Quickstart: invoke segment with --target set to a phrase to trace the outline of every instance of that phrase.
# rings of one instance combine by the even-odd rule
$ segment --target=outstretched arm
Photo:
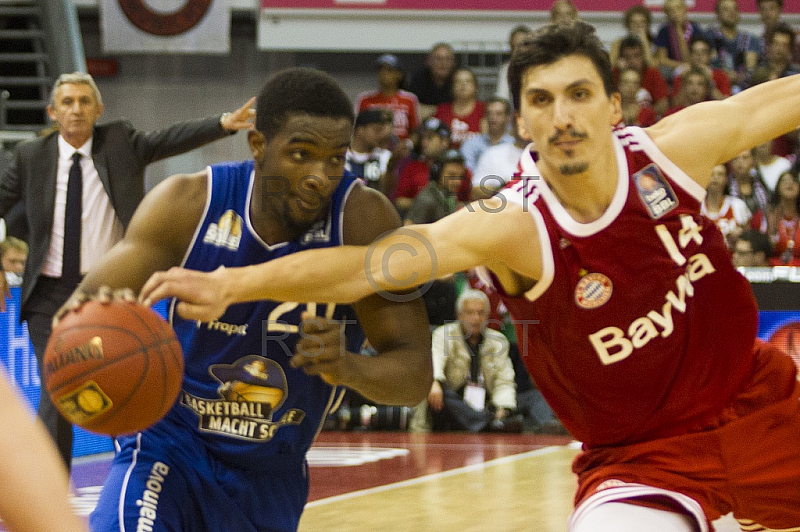
[[[43,426],[25,406],[3,374],[0,378],[0,404],[4,405],[0,411],[0,484],[4,487],[0,493],[0,517],[12,532],[38,532],[45,531],[86,532],[87,528],[75,514],[68,503],[68,478],[67,473],[49,436]]]
[[[529,212],[498,197],[474,203],[432,224],[413,225],[393,230],[368,246],[345,246],[300,252],[263,264],[239,268],[222,269],[205,273],[176,268],[153,275],[143,287],[140,297],[147,305],[171,296],[180,299],[177,310],[186,319],[210,320],[219,317],[231,303],[267,299],[286,301],[314,301],[352,303],[374,293],[390,293],[414,288],[431,280],[481,265],[486,265],[496,273],[509,294],[519,293],[541,275],[541,255],[539,237]]]
[[[716,165],[729,161],[741,152],[796,129],[800,126],[800,76],[794,75],[761,84],[721,101],[705,102],[693,105],[663,119],[645,130],[661,151],[703,187],[707,185],[711,170]]]

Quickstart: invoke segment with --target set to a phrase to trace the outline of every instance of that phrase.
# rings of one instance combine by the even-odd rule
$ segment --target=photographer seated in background
[[[518,432],[522,429],[521,419],[517,412],[515,374],[509,354],[509,342],[502,333],[486,327],[490,306],[488,296],[480,290],[467,289],[459,297],[456,304],[458,320],[434,329],[432,337],[432,349],[434,380],[427,399],[415,408],[411,423],[411,432],[422,432],[446,430],[465,430],[471,432],[479,432],[483,430]]]

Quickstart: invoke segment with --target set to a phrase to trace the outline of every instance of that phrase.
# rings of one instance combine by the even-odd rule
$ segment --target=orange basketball
[[[171,326],[151,309],[137,303],[122,301],[107,303],[89,301],[81,306],[79,310],[66,315],[52,332],[44,355],[42,380],[55,406],[67,420],[90,431],[114,436],[143,430],[161,419],[173,405],[181,388],[184,364],[181,347]]]

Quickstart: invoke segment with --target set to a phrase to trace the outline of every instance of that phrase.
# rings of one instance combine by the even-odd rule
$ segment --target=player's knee
[[[646,530],[650,532],[699,532],[700,528],[697,523],[692,517],[676,513],[619,502],[610,502],[596,507],[584,513],[580,521],[573,526],[570,532],[640,532]]]

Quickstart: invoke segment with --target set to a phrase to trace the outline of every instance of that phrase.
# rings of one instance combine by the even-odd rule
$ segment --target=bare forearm
[[[380,404],[413,406],[424,400],[430,389],[433,380],[430,357],[421,362],[413,349],[399,349],[391,353],[383,353],[374,357],[349,353],[347,380],[344,384],[369,399]]]
[[[43,531],[86,532],[86,528],[68,505],[68,483],[66,471],[44,428],[22,404],[3,377],[0,377],[0,399],[4,405],[0,417],[0,484],[3,488],[0,498],[0,516],[13,532],[39,532]]]
[[[353,303],[372,293],[382,291],[390,292],[406,290],[426,282],[434,277],[431,271],[438,266],[432,260],[435,256],[431,252],[430,242],[417,230],[402,228],[371,246],[345,246],[313,250],[294,254],[262,264],[224,271],[228,294],[226,298],[231,303],[269,299],[281,301],[316,301],[340,303]]]
[[[239,268],[226,269],[222,273],[228,291],[227,298],[230,303],[264,300],[291,301],[316,301],[336,303],[350,303],[358,300],[372,292],[370,285],[367,281],[364,268],[365,247],[351,246],[320,249],[293,254],[270,262]]]

